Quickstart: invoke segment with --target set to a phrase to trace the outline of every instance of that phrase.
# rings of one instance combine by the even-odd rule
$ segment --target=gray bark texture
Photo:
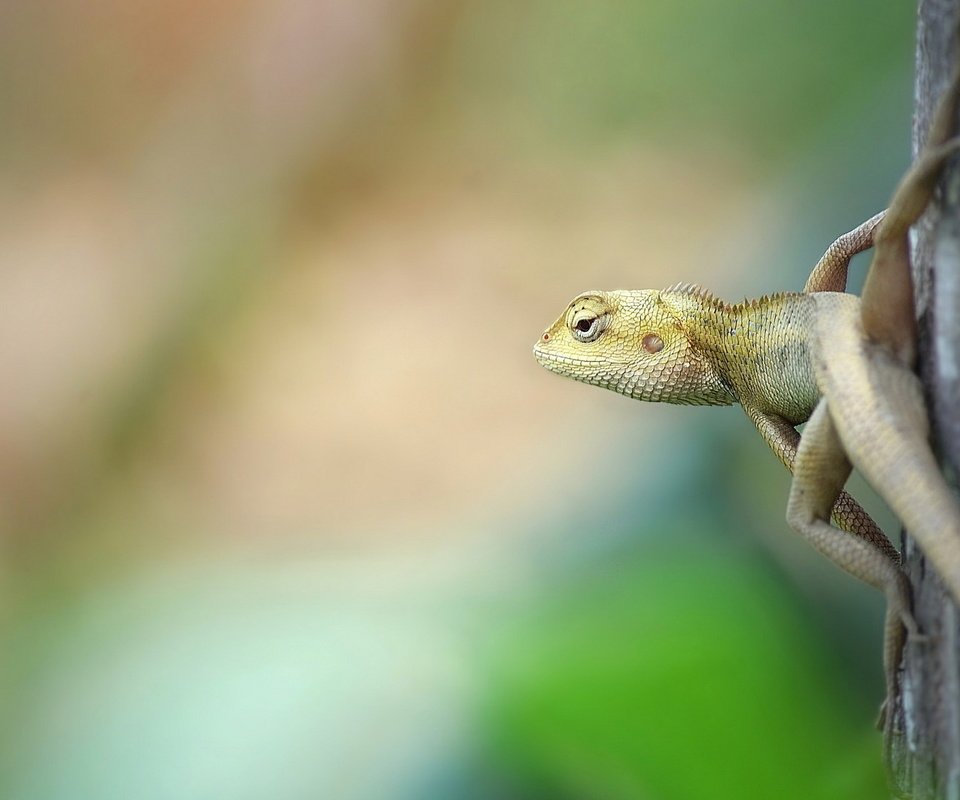
[[[905,567],[913,585],[914,614],[926,640],[908,644],[904,654],[901,695],[894,709],[896,723],[902,734],[887,742],[893,788],[899,795],[920,800],[960,800],[960,615],[908,533],[904,538]],[[913,266],[918,318],[920,322],[920,369],[931,413],[932,441],[948,479],[955,488],[960,470],[960,163],[954,158],[945,169],[940,191],[916,229]],[[960,0],[919,0],[918,14],[913,155],[921,149],[939,97],[949,81],[958,57],[957,32],[960,21]]]

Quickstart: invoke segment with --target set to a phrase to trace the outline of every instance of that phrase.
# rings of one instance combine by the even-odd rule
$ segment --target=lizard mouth
[[[582,365],[586,366],[604,363],[604,359],[598,358],[575,357],[553,352],[543,347],[543,343],[539,341],[534,345],[533,352],[535,357],[540,364],[549,369],[563,365]]]

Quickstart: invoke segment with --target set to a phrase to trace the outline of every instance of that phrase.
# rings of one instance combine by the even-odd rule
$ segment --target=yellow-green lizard
[[[842,489],[854,465],[884,498],[922,548],[956,602],[960,603],[960,507],[943,479],[928,443],[928,424],[921,386],[913,371],[917,339],[907,233],[928,205],[945,159],[959,148],[957,139],[948,141],[960,100],[960,72],[941,101],[923,154],[904,178],[886,210],[835,241],[812,271],[802,293],[781,293],[731,306],[697,286],[679,285],[665,290],[591,291],[576,297],[533,348],[539,363],[555,373],[642,400],[704,405],[740,404],[773,451],[794,474],[787,510],[787,522],[820,551],[849,573],[884,591],[887,598],[884,661],[888,704],[897,690],[897,670],[906,630],[917,632],[910,611],[910,586],[900,567],[900,554],[859,504]],[[873,245],[875,251],[861,298],[845,293],[849,259]],[[807,422],[802,438],[794,426]]]

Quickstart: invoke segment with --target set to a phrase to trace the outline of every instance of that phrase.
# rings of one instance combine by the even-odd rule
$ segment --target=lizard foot
[[[901,609],[899,612],[900,621],[907,633],[907,643],[912,644],[920,644],[929,642],[931,637],[926,634],[922,633],[916,621],[911,613],[906,609]]]
[[[896,638],[888,632],[891,639],[887,644],[892,650],[892,657],[888,652],[888,659],[885,668],[888,672],[886,683],[888,687],[887,695],[881,704],[875,724],[877,729],[885,732],[885,739],[889,740],[891,734],[895,734],[893,715],[891,710],[894,706],[894,699],[899,691],[900,685],[899,673],[903,647],[909,645],[925,644],[931,641],[932,637],[922,633],[915,619],[906,606],[902,605],[893,613],[893,619],[898,620],[902,629]]]

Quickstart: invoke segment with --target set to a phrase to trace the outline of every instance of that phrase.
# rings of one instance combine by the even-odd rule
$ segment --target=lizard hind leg
[[[914,359],[917,338],[909,253],[908,231],[921,216],[932,198],[945,162],[960,150],[960,137],[951,138],[960,105],[960,60],[958,60],[950,84],[942,95],[929,130],[924,148],[895,191],[886,214],[874,233],[876,250],[862,293],[862,318],[864,331],[871,340],[889,347],[902,363],[911,366]]]
[[[866,364],[867,381],[857,380],[856,370],[832,368],[824,376],[825,396],[830,397],[845,396],[856,401],[831,405],[832,419],[850,459],[871,485],[885,500],[921,548],[956,602],[960,604],[960,506],[941,476],[939,467],[928,443],[929,426],[919,378],[880,353]],[[868,393],[861,389],[866,384],[872,387]]]
[[[895,564],[900,564],[900,553],[857,501],[843,490],[834,503],[831,518],[840,529],[856,537],[865,539],[880,550]],[[789,422],[778,416],[762,412],[750,406],[745,406],[744,410],[757,427],[760,434],[781,461],[793,473],[794,463],[801,436]]]
[[[874,235],[875,251],[862,292],[861,315],[863,329],[870,340],[888,347],[901,363],[912,367],[916,354],[917,329],[910,262],[908,233],[911,226],[919,219],[932,197],[945,160],[960,150],[960,138],[956,138],[923,154],[906,175],[895,192],[885,216],[877,227]]]
[[[910,594],[907,579],[888,555],[867,540],[853,536],[829,525],[831,511],[851,471],[851,463],[847,458],[830,414],[826,400],[821,399],[803,433],[794,464],[794,476],[787,507],[787,520],[792,528],[837,565],[852,575],[884,592],[887,599],[887,606],[884,630],[884,666],[886,689],[884,708],[889,708],[897,692],[897,671],[905,639],[905,629],[916,630],[910,611]]]
[[[960,107],[960,59],[955,59],[954,69],[950,82],[941,96],[931,122],[926,141],[916,161],[903,177],[895,191],[886,215],[875,236],[878,244],[885,239],[905,236],[910,226],[917,221],[930,201],[945,161],[960,149],[960,137],[953,136]],[[956,33],[960,38],[960,28]]]

